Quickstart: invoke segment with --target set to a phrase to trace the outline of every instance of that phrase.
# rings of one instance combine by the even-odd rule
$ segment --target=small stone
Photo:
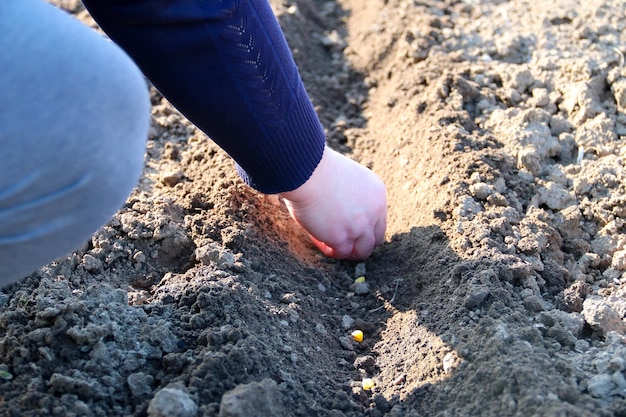
[[[568,313],[564,311],[558,309],[554,309],[547,312],[547,315],[551,317],[555,322],[555,323],[559,323],[562,327],[573,335],[577,337],[580,335],[583,330],[584,324],[584,319],[580,313]]]
[[[626,250],[619,250],[614,253],[612,258],[611,267],[617,270],[622,271],[626,270]]]
[[[444,373],[448,373],[452,370],[456,363],[456,358],[457,360],[456,354],[452,352],[449,352],[444,356],[443,361],[443,367]]]
[[[372,374],[376,371],[375,358],[369,354],[365,356],[357,357],[354,361],[353,365],[355,369],[359,369],[364,370],[368,374]]]
[[[612,380],[619,389],[623,391],[626,389],[626,379],[621,371],[615,371],[611,376]]]
[[[195,249],[195,257],[204,265],[209,265],[213,263],[217,264],[218,267],[225,268],[230,268],[234,266],[236,261],[234,254],[216,244],[208,244]]]
[[[608,370],[611,371],[623,371],[626,367],[624,361],[624,359],[620,356],[614,356],[609,362]]]
[[[166,171],[161,175],[160,180],[162,183],[168,186],[172,187],[179,183],[182,179],[183,177],[183,173],[179,171]]]
[[[626,329],[625,325],[621,318],[621,316],[616,309],[603,298],[598,296],[589,296],[584,300],[582,314],[586,322],[596,331],[602,335],[605,335],[612,331],[623,334]]]
[[[620,110],[626,110],[626,78],[621,78],[616,82],[611,85],[611,89],[614,95],[617,105]]]
[[[169,142],[165,144],[163,155],[163,159],[175,160],[179,159],[180,155],[180,151],[177,145],[170,142]]]
[[[0,293],[0,307],[4,306],[8,302],[10,298],[9,295],[2,293]]]
[[[526,147],[519,150],[517,155],[518,163],[518,168],[524,169],[530,173],[534,176],[540,176],[542,169],[541,157],[537,153],[535,149],[531,147]]]
[[[478,200],[486,200],[489,196],[493,194],[494,192],[493,188],[488,184],[483,182],[480,182],[470,185],[470,191],[474,197]]]
[[[158,391],[150,402],[148,409],[148,417],[196,417],[198,410],[197,404],[190,398],[189,394],[178,388],[171,387],[167,387]]]
[[[607,397],[613,388],[614,387],[614,383],[610,375],[604,374],[592,376],[587,385],[587,388],[592,397],[597,398],[602,398]]]
[[[469,196],[466,196],[461,199],[457,208],[458,213],[459,217],[469,220],[472,220],[477,214],[483,210],[482,205],[473,198]]]
[[[339,338],[339,342],[341,346],[344,350],[353,351],[354,349],[353,341],[351,337],[347,336],[343,336]]]
[[[355,278],[356,278],[367,275],[366,274],[366,265],[364,262],[360,262],[355,266],[355,270],[354,274]]]
[[[584,299],[591,291],[588,284],[583,281],[576,281],[569,287],[564,290],[563,297],[563,301],[564,307],[568,310],[572,312],[582,312]]]
[[[52,392],[60,394],[67,394],[71,393],[80,397],[90,397],[94,395],[96,391],[96,386],[92,381],[88,381],[81,378],[77,378],[56,373],[53,373],[49,379],[48,384],[52,391]]]
[[[578,339],[576,342],[575,346],[575,350],[578,352],[585,352],[589,350],[591,346],[589,342],[583,339]]]
[[[82,262],[85,269],[86,270],[90,272],[98,272],[102,270],[103,266],[102,262],[100,260],[89,254],[85,254],[83,257]]]
[[[149,374],[140,372],[129,375],[127,378],[127,382],[130,389],[134,397],[141,397],[146,396],[152,392],[153,377]]]
[[[570,132],[573,128],[571,122],[559,115],[553,115],[550,121],[551,134],[557,138],[561,133],[565,133]]]
[[[287,415],[282,405],[280,389],[274,380],[267,378],[259,382],[253,382],[246,384],[241,384],[224,394],[220,404],[219,417],[238,417],[265,416],[282,417]]]
[[[532,100],[531,100],[534,105],[538,107],[545,107],[550,103],[548,90],[545,88],[534,88],[532,91]]]
[[[573,336],[571,332],[565,329],[559,324],[556,324],[546,332],[546,336],[550,337],[557,341],[557,342],[563,346],[574,347],[576,343],[577,339]]]
[[[376,404],[377,409],[381,411],[384,414],[388,413],[391,409],[392,405],[391,404],[384,396],[380,394],[376,394],[373,399],[375,404]]]
[[[67,411],[71,411],[73,414],[68,413],[68,414],[73,415],[77,415],[81,416],[88,415],[93,415],[90,406],[85,403],[85,402],[80,400],[76,400]]]
[[[471,310],[475,309],[481,306],[484,302],[490,295],[490,290],[479,290],[472,293],[467,296],[464,302],[466,309]]]
[[[286,293],[281,296],[280,301],[285,304],[289,304],[296,303],[299,301],[294,293]]]
[[[392,385],[401,385],[405,383],[406,381],[406,374],[402,374],[394,379],[392,383]]]
[[[554,182],[549,182],[546,187],[542,187],[540,188],[537,196],[539,204],[544,204],[551,209],[556,210],[561,210],[569,206],[574,202],[573,198],[562,185]]]
[[[317,323],[315,327],[316,332],[322,335],[326,335],[328,333],[323,324],[319,323]]]
[[[581,394],[578,388],[571,385],[563,385],[556,388],[558,397],[562,400],[572,404],[577,403],[580,398]]]
[[[345,330],[350,329],[353,325],[355,321],[353,318],[347,315],[343,315],[341,319],[341,324],[343,329]]]
[[[524,305],[526,309],[532,312],[540,312],[544,310],[543,301],[543,300],[540,296],[534,295],[532,295],[524,299]]]
[[[354,293],[358,295],[363,295],[368,294],[370,290],[369,288],[369,284],[367,282],[363,282],[361,283],[355,283],[354,286]]]

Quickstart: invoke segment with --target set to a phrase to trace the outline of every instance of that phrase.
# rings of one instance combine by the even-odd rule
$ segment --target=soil
[[[144,175],[124,207],[80,249],[0,292],[0,416],[346,416],[626,416],[626,187],[624,170],[626,127],[626,2],[622,0],[485,1],[465,0],[291,0],[272,3],[326,130],[329,145],[373,169],[387,183],[390,213],[386,241],[363,263],[330,260],[319,255],[276,197],[258,194],[238,180],[231,160],[154,91],[151,129]],[[81,5],[72,0],[56,2],[95,27]],[[354,329],[365,333],[361,343],[351,339]],[[373,379],[374,388],[363,390],[362,380]]]

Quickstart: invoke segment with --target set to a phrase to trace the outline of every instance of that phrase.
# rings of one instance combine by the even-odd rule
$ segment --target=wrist
[[[308,205],[320,198],[323,187],[324,179],[329,169],[331,154],[334,151],[325,145],[322,156],[318,164],[307,181],[297,188],[290,191],[280,193],[279,197],[283,198],[292,203],[300,205]]]

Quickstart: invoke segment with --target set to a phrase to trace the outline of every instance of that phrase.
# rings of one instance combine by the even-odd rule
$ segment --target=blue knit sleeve
[[[103,30],[131,56],[154,86],[186,117],[233,157],[244,181],[265,194],[294,190],[307,180],[321,159],[325,142],[324,131],[307,94],[284,36],[267,0],[84,0],[85,5]]]

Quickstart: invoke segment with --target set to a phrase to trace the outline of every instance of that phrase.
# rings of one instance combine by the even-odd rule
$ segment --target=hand
[[[386,189],[380,178],[367,168],[326,146],[321,161],[307,182],[295,190],[281,194],[293,219],[309,233],[315,245],[327,256],[342,259],[364,259],[371,254],[375,246],[383,242],[387,221]]]

